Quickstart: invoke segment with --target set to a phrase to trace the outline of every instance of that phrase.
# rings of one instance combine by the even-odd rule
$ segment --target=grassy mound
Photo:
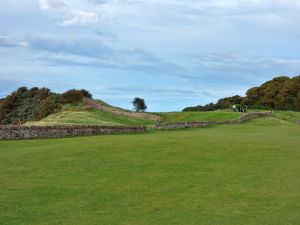
[[[0,142],[0,224],[46,225],[55,224],[87,224],[91,225],[106,224],[180,225],[209,224],[227,225],[240,224],[250,225],[257,224],[264,225],[300,224],[300,160],[299,155],[300,137],[300,127],[291,125],[278,123],[279,119],[271,118],[273,125],[264,118],[240,125],[221,126],[199,129],[193,129],[164,132],[157,131],[144,134],[119,135],[51,140],[21,141]]]
[[[149,125],[154,124],[153,121],[143,120],[144,119],[135,118],[103,111],[98,109],[88,108],[83,107],[85,106],[77,106],[67,105],[62,112],[57,113],[49,116],[45,118],[40,121],[34,122],[29,122],[25,125],[36,125],[40,126],[49,125],[67,125],[71,124],[90,125]]]

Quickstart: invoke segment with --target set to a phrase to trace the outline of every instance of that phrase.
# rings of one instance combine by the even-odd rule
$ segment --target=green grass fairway
[[[276,118],[256,120],[240,125],[217,126],[206,128],[137,134],[46,140],[22,141],[0,141],[0,224],[8,225],[152,225],[300,225],[300,127]]]
[[[159,113],[159,115],[163,117],[163,121],[166,122],[184,122],[203,121],[224,121],[229,120],[236,119],[242,116],[244,114],[240,113],[231,112],[223,111],[212,111],[210,112],[177,112]]]

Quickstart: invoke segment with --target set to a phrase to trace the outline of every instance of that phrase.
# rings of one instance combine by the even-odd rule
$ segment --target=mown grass
[[[241,225],[300,225],[300,127],[287,122],[283,123],[277,117],[252,121],[241,125],[216,126],[207,128],[160,132],[156,131],[144,134],[119,135],[49,140],[19,141],[0,141],[0,224],[11,225],[85,224],[90,225],[157,225]]]

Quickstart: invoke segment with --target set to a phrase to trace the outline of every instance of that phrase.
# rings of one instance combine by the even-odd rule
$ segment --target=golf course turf
[[[69,224],[104,225],[296,225],[300,224],[300,127],[276,118],[264,118],[238,125],[214,126],[207,128],[160,132],[154,131],[148,133],[45,140],[19,141],[0,141],[0,225],[45,225],[56,224],[65,225]]]

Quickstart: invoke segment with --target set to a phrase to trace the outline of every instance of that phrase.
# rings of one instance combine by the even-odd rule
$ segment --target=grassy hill
[[[244,114],[224,110],[220,110],[205,112],[176,112],[154,113],[137,113],[112,106],[100,100],[93,102],[85,103],[78,106],[70,105],[65,105],[62,111],[51,115],[39,121],[27,122],[26,125],[36,125],[40,126],[51,125],[67,125],[71,124],[86,125],[142,125],[149,126],[158,123],[184,122],[203,121],[223,121],[236,119],[242,116]],[[300,119],[300,112],[284,111],[278,111],[273,114],[273,117],[284,123],[286,122],[292,124],[296,123],[296,121]],[[92,105],[96,102],[96,106]]]
[[[133,118],[126,116],[111,113],[96,109],[83,109],[79,107],[69,107],[68,109],[64,109],[64,111],[51,115],[45,118],[40,121],[34,122],[29,122],[25,125],[37,125],[41,126],[46,125],[67,125],[71,124],[86,125],[149,125],[154,124],[153,121],[144,120],[144,119]]]
[[[143,114],[139,117],[135,116],[136,114],[127,110],[111,106],[104,102],[99,100],[95,102],[98,105],[89,105],[85,103],[78,106],[70,105],[65,105],[62,111],[58,113],[53,114],[39,121],[27,122],[26,125],[36,125],[40,126],[49,125],[67,125],[71,124],[90,125],[150,125],[154,124],[154,121],[147,118],[143,118]],[[99,105],[103,108],[98,108]]]
[[[69,105],[65,105],[61,112],[51,115],[39,121],[27,122],[26,125],[37,125],[41,126],[45,125],[72,124],[101,125],[152,125],[156,123],[169,122],[180,122],[203,121],[219,121],[230,120],[238,118],[243,114],[239,113],[236,113],[224,111],[204,112],[187,112],[153,113],[136,113],[112,106],[100,100],[95,100],[97,101],[82,104],[78,106]]]
[[[15,224],[31,225],[70,224],[86,224],[93,225],[104,224],[179,225],[211,224],[226,225],[240,224],[247,225],[280,225],[284,224],[297,225],[300,220],[300,159],[299,154],[300,138],[300,127],[293,124],[292,119],[284,114],[285,120],[274,117],[254,120],[241,125],[225,125],[199,129],[189,129],[166,132],[154,131],[143,134],[136,134],[45,140],[19,141],[0,141],[0,224],[10,225]],[[280,112],[276,117],[283,117]]]

